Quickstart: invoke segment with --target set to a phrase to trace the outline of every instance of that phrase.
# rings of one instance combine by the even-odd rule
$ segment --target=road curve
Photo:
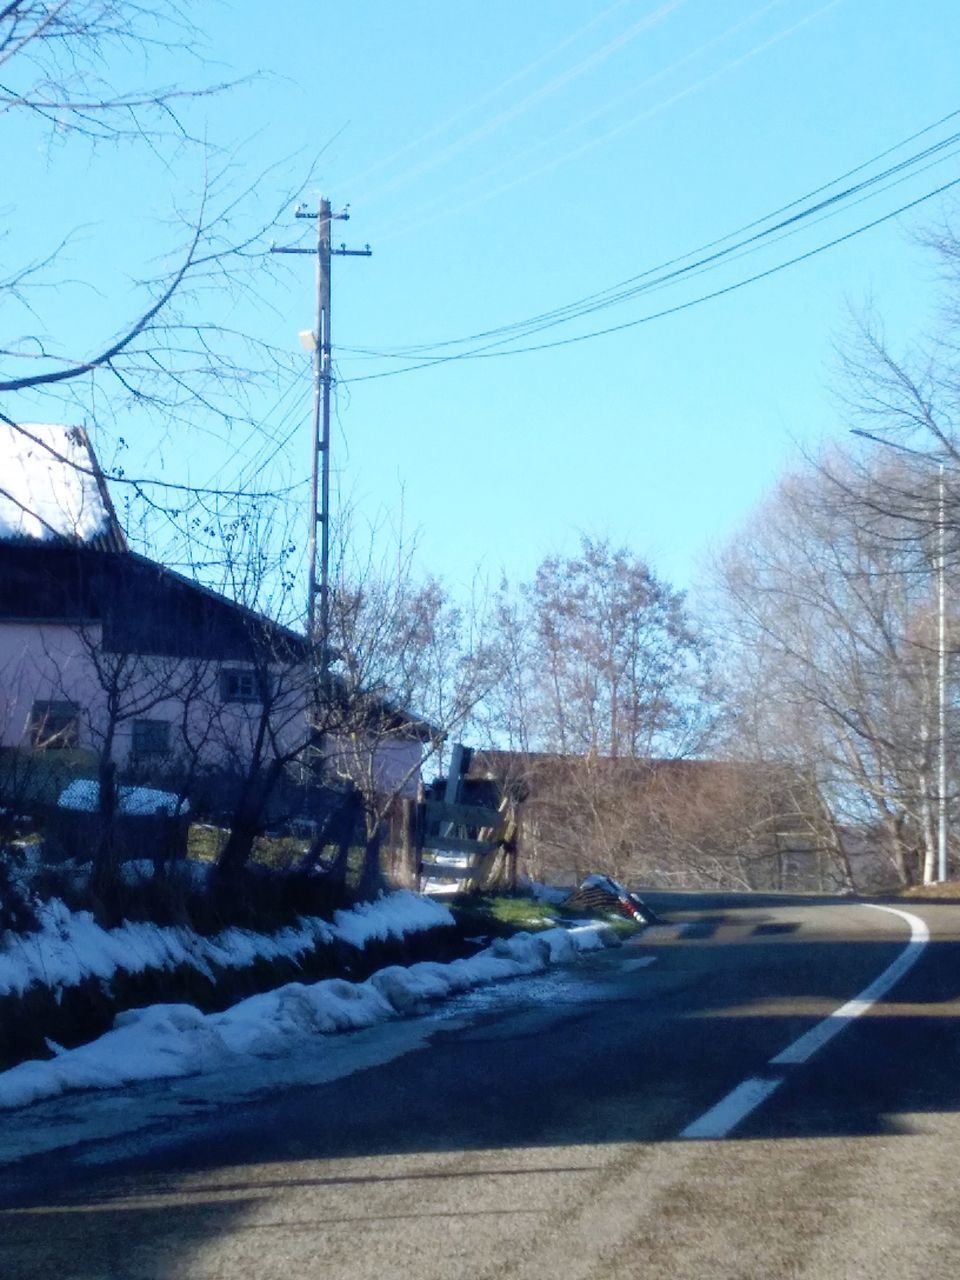
[[[627,1277],[951,1279],[960,1272],[960,1228],[953,1202],[960,1173],[960,907],[909,904],[909,919],[844,899],[677,895],[658,901],[668,920],[619,950],[588,958],[578,966],[467,998],[437,1017],[427,1047],[352,1076],[224,1110],[183,1131],[141,1135],[121,1160],[88,1146],[0,1168],[0,1273],[5,1278],[183,1280],[417,1276],[418,1280]],[[697,1122],[748,1081],[777,1082],[719,1136],[696,1133]]]

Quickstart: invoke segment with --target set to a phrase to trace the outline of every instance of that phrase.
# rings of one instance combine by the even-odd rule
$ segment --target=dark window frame
[[[131,756],[136,760],[151,760],[163,758],[171,753],[171,732],[172,726],[169,720],[157,718],[139,718],[132,721],[131,736]]]
[[[35,700],[31,709],[28,728],[32,747],[38,750],[74,750],[80,746],[79,719],[80,709],[77,704],[67,700]]]
[[[225,703],[235,703],[248,704],[264,702],[264,678],[256,669],[243,667],[223,667],[219,674],[219,688],[221,701]]]

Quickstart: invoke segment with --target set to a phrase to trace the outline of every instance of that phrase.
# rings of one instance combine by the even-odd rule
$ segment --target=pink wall
[[[260,703],[224,702],[220,695],[220,664],[144,656],[127,660],[121,677],[114,682],[120,694],[120,718],[116,728],[113,757],[121,769],[130,763],[134,719],[168,720],[172,754],[184,756],[187,746],[196,753],[201,766],[240,769],[249,761],[260,716]],[[23,623],[0,624],[0,745],[8,747],[30,746],[30,715],[35,701],[70,701],[79,707],[79,747],[99,754],[108,720],[104,682],[97,674],[96,663],[107,668],[119,658],[99,652],[100,629]],[[378,791],[415,796],[420,777],[421,744],[413,738],[399,736],[358,743],[355,749],[344,741],[330,745],[329,756],[333,770],[352,777],[361,784],[372,782]],[[275,671],[275,696],[269,726],[278,754],[294,749],[303,740],[308,702],[308,685],[306,669]],[[221,665],[237,669],[245,664],[230,662]]]
[[[220,696],[220,664],[144,656],[127,659],[116,680],[110,678],[118,657],[99,653],[100,627],[78,630],[64,625],[0,624],[0,743],[4,746],[30,746],[29,725],[34,701],[69,701],[79,706],[79,747],[100,752],[109,718],[105,686],[114,685],[119,692],[119,722],[116,727],[113,757],[121,767],[130,761],[134,719],[168,720],[172,753],[182,755],[189,744],[203,765],[221,767],[240,766],[249,759],[260,716],[260,703],[224,703]],[[269,725],[277,750],[283,752],[296,746],[303,736],[307,704],[304,672],[277,673],[278,689]],[[103,681],[97,673],[97,662],[108,674]],[[231,662],[223,665],[234,669],[245,664]]]
[[[371,784],[376,791],[385,795],[394,793],[415,798],[420,780],[421,743],[415,739],[398,735],[375,740],[367,739],[352,743],[342,738],[329,738],[326,749],[326,763],[331,772],[352,779],[362,787]]]
[[[36,700],[72,700],[82,705],[88,700],[91,680],[89,665],[81,640],[71,628],[33,624],[6,623],[0,626],[0,746],[13,747],[28,744],[28,725],[33,704]]]

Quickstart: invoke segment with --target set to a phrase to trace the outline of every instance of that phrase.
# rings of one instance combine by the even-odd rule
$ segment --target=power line
[[[283,404],[299,387],[299,379],[292,378],[269,409],[265,411],[240,444],[231,445],[233,459],[240,459],[250,442],[258,436],[266,437],[265,441],[253,458],[242,461],[234,474],[233,485],[239,489],[243,477],[251,465],[255,465],[260,453],[274,443],[289,416],[290,410],[289,406],[272,431],[267,429],[270,419],[276,414]]]
[[[406,141],[398,148],[359,173],[349,176],[345,182],[352,187],[366,179],[369,175],[385,168],[412,151],[422,156],[424,144],[448,130],[454,124],[499,96],[508,88],[525,78],[538,68],[577,41],[590,30],[623,7],[627,0],[615,0],[611,5],[566,36],[558,43],[473,100],[422,133]],[[371,191],[364,191],[361,198],[367,204],[379,194],[379,190],[375,189]]]
[[[266,469],[285,448],[303,424],[305,413],[300,394],[289,404],[271,430],[262,433],[266,438],[253,455],[240,463],[233,480],[234,485],[240,488],[250,474],[263,474]],[[291,383],[266,417],[273,413],[291,392],[302,393],[305,389],[300,378],[296,376]],[[294,424],[286,431],[292,420]]]
[[[938,164],[955,157],[956,150],[940,155],[941,150],[960,142],[960,131],[935,146],[867,180],[814,205],[718,252],[636,286],[602,298],[591,304],[526,329],[521,336],[527,336],[624,302],[645,293],[654,292],[677,281],[710,271],[725,263],[738,260],[763,248],[769,243],[776,243],[804,229],[807,224],[815,225],[890,189]],[[933,155],[939,156],[928,164],[915,167],[919,161]]]
[[[534,88],[518,100],[508,104],[495,114],[443,146],[437,151],[404,168],[399,175],[379,186],[374,194],[381,197],[439,167],[480,141],[492,135],[568,85],[599,66],[622,48],[664,21],[688,0],[662,0],[660,7],[620,31],[598,49],[589,53],[571,67],[558,72],[545,83]],[[368,195],[363,198],[368,204],[372,197]]]
[[[878,184],[894,174],[916,165],[960,140],[960,132],[956,132],[873,176],[789,218],[783,216],[841,183],[848,180],[949,121],[960,117],[960,109],[956,109],[840,175],[772,211],[696,248],[557,308],[518,321],[459,337],[387,351],[343,347],[342,351],[379,358],[408,359],[422,353],[515,333],[534,332],[550,323],[576,318],[594,309],[593,304],[609,305],[634,296],[662,283],[694,272],[710,262],[720,261],[746,245],[756,242]],[[716,253],[709,252],[778,218],[783,220]],[[645,281],[637,290],[629,287]]]
[[[500,344],[494,343],[482,348],[427,360],[401,369],[393,369],[346,379],[346,383],[350,384],[397,376],[443,364],[465,360],[499,358],[535,352],[566,346],[619,332],[674,315],[739,290],[816,256],[879,226],[960,185],[958,177],[891,211],[870,222],[792,258],[726,286],[662,310],[615,325],[548,342],[497,351],[489,349]]]

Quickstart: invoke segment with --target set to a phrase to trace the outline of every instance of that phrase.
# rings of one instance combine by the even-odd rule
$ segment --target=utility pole
[[[349,207],[333,214],[329,199],[321,197],[315,214],[302,205],[296,211],[296,218],[316,218],[316,247],[312,248],[272,246],[270,252],[314,255],[316,260],[316,329],[299,334],[301,340],[313,354],[314,388],[310,513],[307,555],[308,562],[307,637],[319,647],[321,683],[325,682],[330,660],[329,648],[330,464],[330,407],[332,383],[331,298],[331,261],[333,256],[370,256],[372,251],[368,243],[363,249],[350,249],[344,244],[334,248],[331,237],[332,220],[349,220]],[[321,530],[318,583],[317,524]]]

